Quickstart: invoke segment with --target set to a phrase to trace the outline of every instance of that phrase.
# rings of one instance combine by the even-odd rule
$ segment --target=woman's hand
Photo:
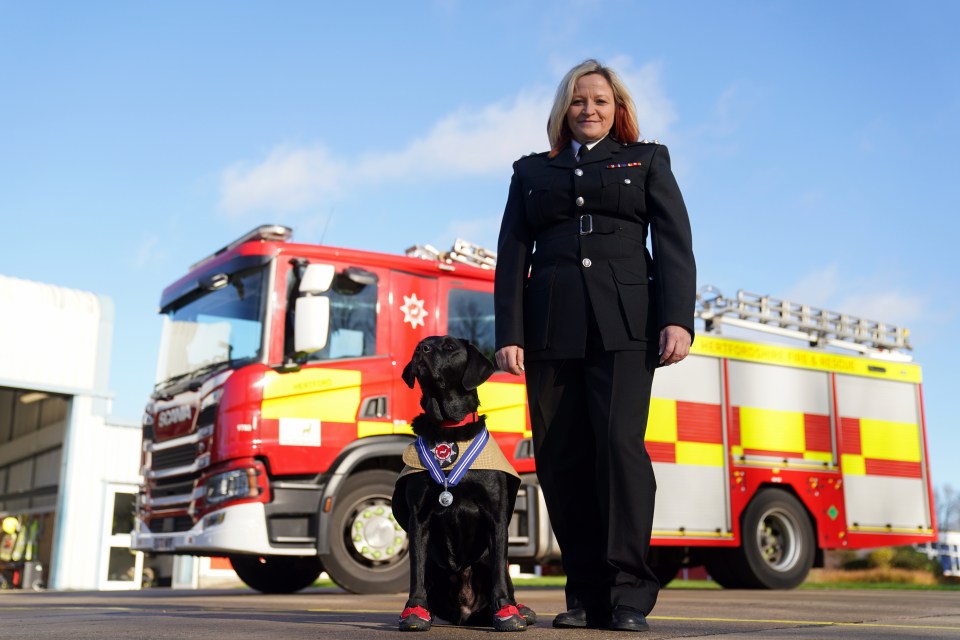
[[[688,330],[678,325],[668,325],[661,330],[659,341],[660,364],[665,366],[677,363],[683,360],[689,353],[692,340],[691,336]]]
[[[524,351],[522,347],[515,345],[509,345],[498,350],[495,355],[496,363],[499,369],[519,376],[524,370]]]

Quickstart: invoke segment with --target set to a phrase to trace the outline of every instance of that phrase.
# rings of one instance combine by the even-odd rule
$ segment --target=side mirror
[[[295,303],[294,350],[298,353],[311,353],[321,350],[326,346],[329,332],[330,310],[330,301],[328,297],[320,295],[330,289],[335,273],[335,266],[326,264],[310,264],[306,268],[299,286],[299,295]]]
[[[321,264],[309,264],[306,268],[305,272],[300,282],[299,291],[301,295],[319,294],[325,292],[330,289],[335,273],[335,268],[333,265]]]
[[[324,296],[307,296],[297,298],[295,305],[295,333],[294,348],[297,353],[311,353],[321,350],[326,346],[329,332],[330,308],[330,299]]]

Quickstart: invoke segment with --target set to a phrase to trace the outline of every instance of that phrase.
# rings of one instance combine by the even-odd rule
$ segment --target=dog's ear
[[[462,380],[463,387],[468,390],[476,389],[494,373],[495,369],[491,361],[474,345],[468,341],[460,339],[467,351],[468,357]]]
[[[401,377],[404,382],[410,389],[414,389],[415,375],[413,369],[413,360],[411,360],[404,368],[402,372]]]

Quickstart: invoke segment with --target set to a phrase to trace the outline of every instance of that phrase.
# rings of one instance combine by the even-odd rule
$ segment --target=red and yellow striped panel
[[[833,461],[830,418],[826,415],[745,407],[733,407],[731,414],[731,450],[734,456],[750,455],[783,458],[794,458],[829,462]]]
[[[912,478],[921,478],[922,474],[920,433],[918,424],[855,418],[841,417],[841,461],[843,473],[851,475],[869,475]]]
[[[653,461],[665,463],[723,467],[724,457],[721,409],[719,405],[652,398],[646,435],[646,448]]]

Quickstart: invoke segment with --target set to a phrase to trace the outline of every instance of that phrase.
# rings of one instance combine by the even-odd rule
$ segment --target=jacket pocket
[[[655,322],[651,319],[654,312],[653,306],[652,289],[649,285],[645,261],[641,259],[613,260],[609,262],[616,285],[622,317],[632,339],[645,341],[655,339]]]
[[[605,205],[615,209],[620,215],[629,216],[643,214],[645,209],[644,171],[631,168],[623,168],[621,169],[608,169],[601,172],[602,196]]]
[[[535,268],[524,291],[524,348],[531,350],[539,350],[547,348],[549,343],[551,316],[552,289],[556,271],[556,265],[551,265],[543,267]]]
[[[558,211],[562,211],[569,207],[570,199],[569,195],[570,191],[569,179],[557,176],[546,178],[541,178],[530,183],[527,187],[525,198],[527,219],[529,223],[535,227],[543,225],[548,219]]]

